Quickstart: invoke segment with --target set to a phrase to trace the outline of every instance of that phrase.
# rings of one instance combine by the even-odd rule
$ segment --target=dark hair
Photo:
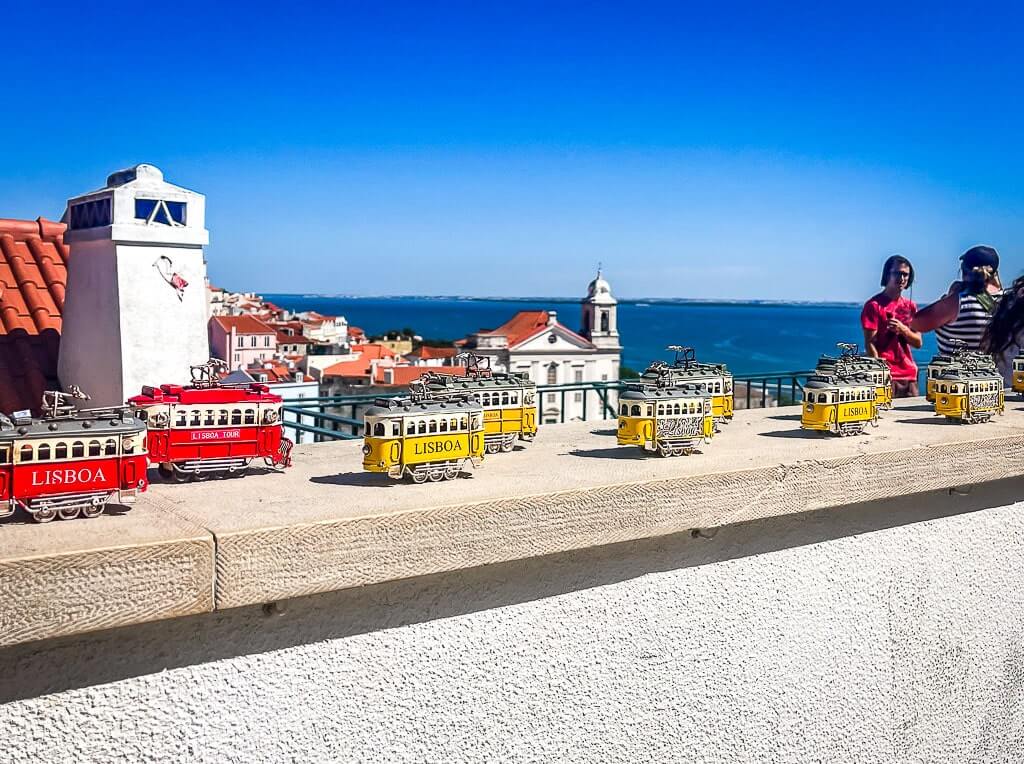
[[[1024,275],[1015,280],[1011,288],[1005,291],[999,300],[997,306],[981,342],[981,347],[993,354],[1002,353],[1015,343],[1018,335],[1024,328]]]
[[[885,262],[883,266],[881,280],[881,286],[886,288],[892,270],[899,265],[905,265],[909,268],[910,272],[907,285],[908,288],[913,285],[914,279],[914,270],[910,261],[901,255],[891,255]]]

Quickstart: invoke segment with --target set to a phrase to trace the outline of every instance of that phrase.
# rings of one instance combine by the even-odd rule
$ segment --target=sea
[[[649,300],[619,300],[618,324],[623,351],[621,364],[642,371],[652,360],[674,358],[667,345],[693,346],[700,360],[726,363],[734,374],[766,374],[813,369],[820,354],[836,352],[836,342],[863,343],[859,305],[836,303],[722,302],[653,299]],[[521,310],[557,310],[559,321],[574,331],[580,329],[580,300],[549,298],[497,299],[457,297],[361,297],[284,294],[266,294],[263,298],[291,311],[313,310],[328,315],[341,315],[370,335],[410,328],[420,337],[453,341],[475,331],[496,328]],[[936,351],[934,334],[926,334],[923,348],[913,352],[922,369]]]

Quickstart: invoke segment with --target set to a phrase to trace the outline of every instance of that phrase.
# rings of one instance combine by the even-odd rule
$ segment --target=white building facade
[[[65,222],[69,226],[64,238],[74,251],[69,263],[58,371],[62,386],[77,385],[93,399],[90,405],[117,405],[139,392],[144,384],[185,383],[190,379],[190,366],[208,360],[206,267],[202,248],[208,243],[204,195],[164,182],[162,172],[152,165],[142,164],[110,175],[104,188],[68,200]]]
[[[556,311],[522,311],[496,330],[469,335],[464,343],[465,349],[490,358],[493,370],[525,373],[540,386],[568,386],[618,381],[621,353],[617,323],[617,303],[607,282],[600,273],[588,286],[588,293],[582,302],[582,330],[578,334],[560,323]],[[540,423],[550,424],[572,421],[593,421],[608,417],[615,418],[617,390],[570,389],[543,391],[539,403]]]

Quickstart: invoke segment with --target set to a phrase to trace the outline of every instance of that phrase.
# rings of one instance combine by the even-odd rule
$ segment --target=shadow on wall
[[[973,486],[968,493],[941,491],[908,495],[899,499],[852,505],[650,539],[311,596],[263,606],[242,608],[0,649],[0,703],[153,674],[166,670],[244,655],[250,655],[502,607],[633,579],[647,574],[712,564],[1010,504],[1024,498],[1024,478]]]

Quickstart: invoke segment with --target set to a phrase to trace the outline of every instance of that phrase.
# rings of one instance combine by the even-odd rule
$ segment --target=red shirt
[[[892,316],[908,326],[917,311],[917,305],[913,301],[901,296],[894,301],[883,293],[879,293],[868,300],[864,305],[861,316],[861,322],[864,329],[876,331],[873,344],[881,358],[887,361],[894,379],[916,379],[918,370],[906,338],[888,328],[887,323]]]

